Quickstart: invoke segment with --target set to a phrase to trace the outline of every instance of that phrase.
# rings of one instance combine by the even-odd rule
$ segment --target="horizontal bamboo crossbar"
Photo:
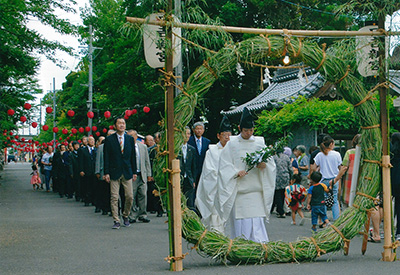
[[[244,27],[224,26],[220,26],[200,24],[187,23],[175,22],[171,22],[173,27],[188,29],[216,30],[223,30],[230,33],[243,33],[252,34],[275,35],[301,36],[320,37],[338,37],[373,36],[377,37],[380,36],[387,36],[400,35],[399,31],[394,32],[390,31],[388,32],[384,30],[380,29],[372,31],[341,31],[333,30],[335,31],[319,30],[299,30],[277,29],[270,29],[248,28]],[[146,19],[133,17],[126,17],[126,20],[131,23],[142,24],[156,25],[161,26],[166,26],[167,22],[163,20],[155,21],[150,21]]]

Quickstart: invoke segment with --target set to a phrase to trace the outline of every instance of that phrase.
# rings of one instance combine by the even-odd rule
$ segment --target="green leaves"
[[[325,101],[315,98],[308,100],[303,97],[301,97],[292,104],[288,104],[278,111],[275,109],[271,111],[263,111],[256,122],[257,124],[257,134],[262,135],[267,138],[282,136],[286,132],[302,126],[307,125],[312,129],[317,130],[323,130],[328,133],[333,133],[346,130],[350,130],[357,131],[359,127],[357,120],[354,114],[352,105],[343,100]]]

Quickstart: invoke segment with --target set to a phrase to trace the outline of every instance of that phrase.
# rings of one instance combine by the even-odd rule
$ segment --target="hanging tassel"
[[[273,78],[270,76],[270,72],[267,66],[264,71],[264,78],[263,83],[268,85],[269,86],[270,84],[270,80]]]
[[[244,71],[240,64],[241,63],[237,63],[236,70],[237,74],[242,77],[245,76]]]

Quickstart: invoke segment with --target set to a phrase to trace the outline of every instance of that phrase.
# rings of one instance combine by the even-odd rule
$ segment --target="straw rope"
[[[378,210],[374,207],[373,207],[369,209],[361,209],[359,205],[358,207],[358,205],[353,203],[352,207],[356,208],[357,210],[364,211],[368,213],[373,212],[371,211],[375,211]]]
[[[214,54],[218,53],[214,51],[204,47],[189,40],[180,36],[174,32],[172,32],[172,34],[189,44],[190,44],[194,46],[202,49],[206,51],[210,52]]]
[[[295,254],[295,250],[292,244],[292,243],[289,242],[289,247],[291,248],[292,252],[292,257],[294,261],[296,261]]]
[[[168,256],[165,258],[163,259],[169,263],[171,262],[171,260],[175,262],[175,261],[180,260],[186,259],[185,258],[189,253],[188,251],[187,253],[183,254],[180,256]]]
[[[198,241],[192,249],[196,249],[197,251],[198,247],[205,236],[208,230],[206,229],[205,229],[202,234],[198,240]]]
[[[379,128],[380,126],[380,124],[376,124],[378,125],[368,126],[361,126],[361,129],[367,130],[370,129]]]
[[[214,70],[211,68],[206,60],[204,60],[202,65],[208,70],[209,70],[212,75],[217,79],[218,79],[218,77]]]
[[[163,173],[169,173],[173,175],[174,174],[180,173],[182,171],[179,169],[175,170],[164,168],[163,169]]]
[[[268,37],[268,35],[265,36],[262,34],[259,35],[262,37],[267,41],[268,45],[268,56],[272,55],[271,54],[271,43]]]
[[[349,74],[351,67],[350,69],[350,65],[348,65],[347,68],[346,73],[334,84],[337,84],[341,82],[346,76],[347,78],[348,73]]]
[[[358,103],[352,106],[356,107],[359,106],[364,103],[368,100],[369,100],[373,97],[374,91],[375,91],[379,88],[383,86],[384,87],[389,88],[390,83],[386,81],[378,84],[372,89],[368,92],[364,99],[363,99]]]
[[[374,204],[375,203],[379,202],[379,199],[373,197],[364,193],[360,192],[356,192],[356,195],[359,195],[367,198],[373,200]]]
[[[381,166],[382,165],[381,161],[371,160],[364,159],[363,161],[368,163],[372,163],[377,164]]]
[[[226,257],[230,254],[233,242],[232,238],[231,240],[230,238],[230,244],[229,242],[228,250],[225,257]]]
[[[317,244],[316,240],[312,237],[310,237],[310,238],[314,245],[317,252],[317,257],[320,257],[321,255],[321,251],[324,255],[326,252],[325,250],[321,250],[319,246]]]
[[[261,243],[261,244],[265,251],[264,258],[264,260],[267,260],[268,256],[268,248],[266,244],[265,243]]]
[[[326,59],[326,50],[325,52],[326,47],[326,43],[323,43],[322,45],[322,49],[323,57],[320,63],[316,68],[316,70],[319,70],[325,61]]]

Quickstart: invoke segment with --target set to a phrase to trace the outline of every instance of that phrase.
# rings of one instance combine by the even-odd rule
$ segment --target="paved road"
[[[168,254],[168,236],[166,218],[158,218],[154,215],[149,216],[151,220],[150,224],[137,223],[127,229],[123,227],[119,230],[112,230],[112,217],[94,213],[94,207],[85,207],[73,200],[59,197],[51,192],[33,191],[29,183],[30,175],[30,164],[7,164],[0,181],[0,274],[163,274],[168,272],[169,265],[163,260]],[[340,252],[332,255],[325,255],[312,263],[239,266],[221,264],[200,256],[195,251],[190,250],[191,245],[184,243],[184,248],[189,254],[184,261],[185,274],[294,274],[298,273],[309,274],[379,274],[399,274],[400,265],[398,261],[393,263],[381,262],[382,244],[369,244],[366,255],[362,256],[360,252],[361,238],[357,237],[351,242],[349,256],[345,256]],[[311,236],[309,219],[303,227],[290,225],[290,218],[278,219],[272,216],[268,229],[270,239],[291,241],[303,236]]]

